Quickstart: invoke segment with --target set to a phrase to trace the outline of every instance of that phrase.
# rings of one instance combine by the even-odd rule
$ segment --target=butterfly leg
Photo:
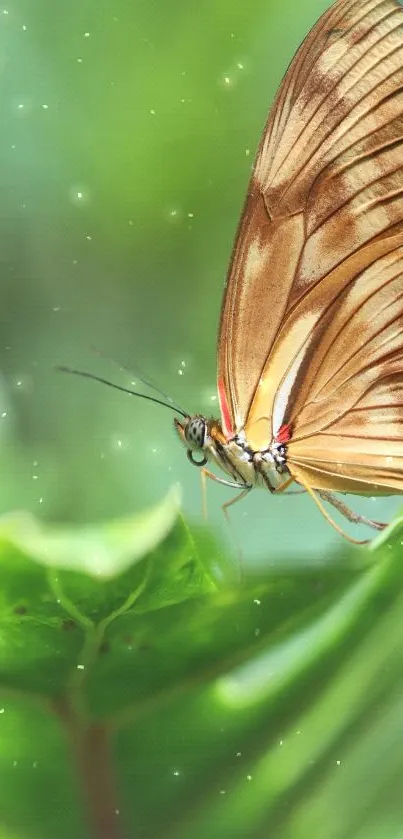
[[[329,501],[328,496],[332,494],[323,491],[315,490],[308,484],[302,484],[328,523],[341,535],[348,541],[353,544],[362,545],[368,544],[369,540],[357,540],[347,534],[332,518],[328,513],[320,499],[319,495],[323,496],[325,493],[326,498],[325,500]],[[350,514],[352,511],[348,510]]]
[[[231,523],[228,510],[229,507],[246,497],[252,488],[252,486],[246,486],[242,491],[226,502],[221,506],[230,531],[236,550],[239,579],[239,583],[243,583],[243,555],[241,546],[231,527]]]
[[[222,505],[222,509],[226,519],[229,524],[230,522],[228,508],[239,501],[243,498],[246,497],[252,488],[251,486],[246,486],[240,493],[236,495],[231,499],[227,501]]]
[[[253,487],[247,483],[243,488],[233,482],[231,482],[217,476],[209,470],[203,467],[201,470],[202,498],[203,516],[207,521],[207,505],[206,501],[207,493],[207,478],[208,478],[226,486],[234,488],[241,489],[241,491],[222,505],[222,509],[227,523],[230,528],[231,526],[228,510],[229,507],[239,501],[247,495]],[[235,537],[235,545],[238,556],[238,560],[239,582],[242,582],[243,577],[242,568],[242,551]],[[235,535],[231,531],[232,539]]]
[[[277,494],[281,493],[287,495],[295,495],[305,493],[306,489],[301,487],[301,489],[288,491],[288,487],[294,482],[294,478],[291,478],[281,485],[273,490],[273,494]]]
[[[324,490],[317,490],[318,495],[324,500],[331,504],[345,517],[352,523],[361,524],[368,526],[380,531],[384,529],[387,525],[387,523],[380,522],[370,519],[363,515],[356,513],[352,510],[336,496],[332,493]]]
[[[229,481],[216,475],[209,470],[203,467],[200,471],[201,473],[202,495],[202,504],[203,516],[207,521],[207,486],[206,482],[207,478],[226,486],[236,489],[242,489],[241,493],[223,504],[222,507],[225,515],[228,521],[228,516],[224,509],[229,506],[230,506],[245,495],[252,489],[252,485],[246,484],[243,487],[234,481]]]

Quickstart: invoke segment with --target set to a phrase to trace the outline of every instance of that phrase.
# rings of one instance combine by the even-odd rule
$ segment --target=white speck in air
[[[0,714],[1,714],[5,713],[5,709],[4,707],[0,709]]]
[[[247,148],[245,150],[245,155],[248,157],[250,154],[250,150],[251,149]]]
[[[156,113],[155,109],[150,109],[150,113],[151,115],[155,115]]]
[[[81,57],[77,58],[77,63],[81,64],[82,62],[83,64],[83,59],[84,58]]]
[[[336,760],[336,765],[339,766],[341,765],[341,761],[340,760]]]
[[[49,109],[49,105],[45,103],[44,104],[43,102],[42,107],[44,110],[48,110]]]
[[[90,36],[90,32],[88,31],[84,33],[84,38],[89,38]]]
[[[82,670],[86,669],[84,668],[86,667],[82,664],[77,664],[77,669]]]
[[[210,401],[215,402],[217,401],[217,396],[218,395],[214,394],[210,396]]]
[[[236,758],[237,756],[238,758],[242,756],[242,752],[237,752],[236,754]]]
[[[9,15],[9,11],[7,9],[3,9],[2,14],[6,16]]]
[[[1,415],[2,418],[6,418],[7,416],[7,412],[5,411],[3,411]]]
[[[239,70],[243,70],[244,68],[244,64],[240,62],[237,63],[237,67]]]
[[[256,598],[256,599],[253,600],[253,601],[255,604],[260,606],[261,604],[261,600],[260,600]]]
[[[24,23],[24,25],[22,25],[22,29],[24,32],[27,31],[27,27]]]
[[[89,192],[81,185],[76,184],[71,187],[69,191],[70,199],[72,202],[78,205],[83,204],[89,200]]]
[[[190,212],[187,214],[189,218],[194,218],[194,213],[192,212]]]
[[[85,237],[87,241],[91,241],[92,240],[92,236],[90,235],[86,235],[86,237]]]
[[[247,775],[247,780],[250,781],[252,780],[252,776],[251,775]]]
[[[174,776],[177,777],[181,774],[180,773],[178,770],[174,770],[173,773]]]

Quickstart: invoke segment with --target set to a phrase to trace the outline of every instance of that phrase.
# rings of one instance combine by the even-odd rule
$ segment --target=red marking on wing
[[[231,419],[231,415],[226,394],[224,383],[221,378],[218,382],[218,390],[222,423],[222,426],[225,436],[228,437],[232,436],[233,432]]]
[[[280,427],[278,434],[275,437],[275,443],[284,444],[290,440],[292,431],[291,424],[285,424]]]

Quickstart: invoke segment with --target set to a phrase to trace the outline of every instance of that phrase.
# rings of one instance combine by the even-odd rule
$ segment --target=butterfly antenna
[[[163,399],[170,403],[174,408],[180,412],[185,413],[172,398],[172,397],[165,392],[149,379],[144,376],[142,372],[140,372],[139,368],[133,368],[126,365],[105,353],[95,346],[92,346],[93,351],[101,358],[114,364],[122,371],[129,373],[133,377],[141,382],[145,386],[157,393]]]
[[[64,366],[57,366],[56,369],[60,372],[71,374],[94,380],[120,391],[166,407],[187,419],[190,415],[177,406],[168,401],[164,401],[155,397],[132,390],[116,384],[104,378],[88,372]]]

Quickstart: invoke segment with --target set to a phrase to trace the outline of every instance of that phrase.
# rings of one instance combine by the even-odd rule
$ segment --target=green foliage
[[[275,836],[284,839],[316,837],[395,837],[400,817],[400,782],[403,750],[401,685],[402,603],[401,523],[376,540],[371,551],[347,549],[315,573],[288,565],[286,574],[266,568],[256,577],[241,576],[204,531],[191,532],[178,513],[178,493],[172,493],[156,508],[136,518],[72,530],[45,527],[23,513],[3,518],[0,528],[1,607],[0,618],[0,822],[3,839],[123,836],[178,839]]]
[[[29,510],[0,519],[0,839],[245,839],[400,839],[402,831],[402,575],[400,526],[378,540],[373,552],[354,550],[342,543],[303,496],[273,499],[255,492],[233,516],[244,554],[259,571],[248,577],[248,561],[230,561],[205,530],[190,530],[179,514],[175,493],[151,512],[91,527],[43,525],[42,521],[101,521],[155,503],[175,481],[183,486],[187,517],[200,511],[199,482],[174,436],[171,417],[162,409],[54,372],[55,363],[88,368],[130,387],[132,378],[90,353],[92,344],[145,373],[190,410],[216,413],[215,368],[216,333],[224,277],[252,163],[270,102],[292,54],[328,0],[257,0],[253,3],[123,0],[111,3],[16,0],[0,13],[2,162],[1,217],[0,511]],[[390,499],[361,499],[359,510],[378,519],[390,519]],[[224,489],[209,487],[209,513],[218,522]]]

